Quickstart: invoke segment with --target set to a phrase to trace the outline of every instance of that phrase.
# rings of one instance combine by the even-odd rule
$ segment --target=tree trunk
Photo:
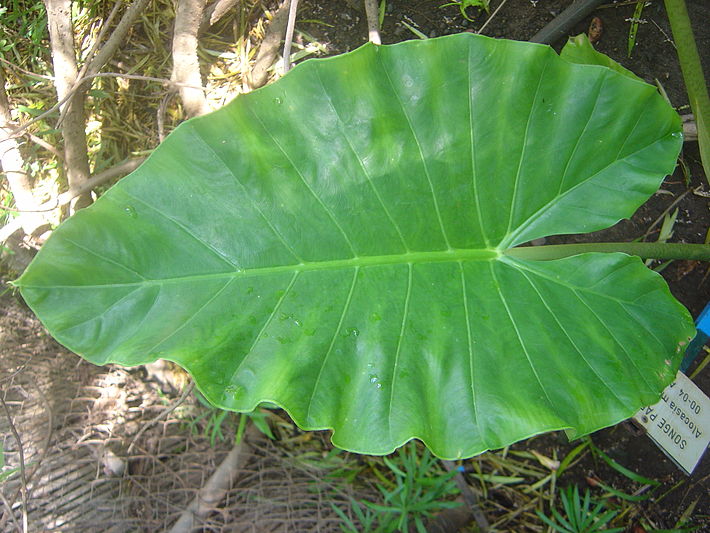
[[[9,187],[14,199],[15,206],[20,212],[22,228],[27,235],[31,234],[45,222],[41,213],[37,212],[38,204],[32,193],[32,188],[30,180],[25,170],[25,163],[20,151],[14,132],[10,110],[9,100],[5,91],[5,81],[3,72],[0,68],[0,166],[7,179]]]
[[[59,101],[63,100],[73,89],[77,81],[77,69],[71,13],[71,0],[45,0],[47,12],[57,95]],[[85,130],[84,104],[85,90],[80,88],[74,92],[73,97],[62,105],[60,109],[63,120],[61,126],[64,141],[65,171],[69,187],[75,189],[88,179],[90,173]],[[72,212],[91,203],[90,195],[84,194],[71,203]]]
[[[174,29],[172,50],[173,62],[172,81],[192,87],[180,86],[179,92],[186,115],[190,117],[201,115],[209,112],[204,92],[201,88],[202,83],[197,54],[198,33],[202,19],[202,15],[205,5],[205,0],[178,0]]]

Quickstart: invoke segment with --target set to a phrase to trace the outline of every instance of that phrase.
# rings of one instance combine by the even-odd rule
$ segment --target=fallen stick
[[[205,484],[191,503],[182,513],[177,521],[169,531],[169,533],[190,533],[199,526],[202,519],[222,501],[239,473],[242,469],[248,457],[251,448],[245,440],[254,438],[257,433],[253,425],[249,424],[243,438],[235,445]]]

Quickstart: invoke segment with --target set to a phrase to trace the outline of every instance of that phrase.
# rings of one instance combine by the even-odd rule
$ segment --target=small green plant
[[[351,506],[359,524],[357,525],[340,509],[333,505],[337,514],[343,519],[342,530],[349,533],[364,532],[389,533],[397,531],[410,531],[410,523],[421,533],[426,533],[425,520],[434,514],[448,508],[458,507],[460,503],[446,500],[458,492],[452,479],[456,472],[447,472],[442,469],[437,459],[425,448],[420,455],[417,445],[412,441],[391,457],[384,457],[383,461],[389,471],[385,476],[376,471],[378,481],[377,488],[382,496],[382,503],[351,500]]]
[[[202,420],[206,420],[205,426],[202,432],[204,436],[209,436],[210,440],[210,444],[213,448],[217,442],[225,440],[227,437],[223,431],[223,425],[233,413],[213,406],[206,400],[202,394],[197,391],[195,394],[198,400],[206,409],[206,410],[193,419],[188,424],[193,434],[196,433],[197,424]],[[267,421],[268,413],[264,412],[257,408],[253,412],[237,414],[238,422],[235,432],[235,441],[240,442],[246,427],[247,421],[251,420],[255,427],[262,433],[273,440],[275,438]]]
[[[561,512],[553,508],[552,513],[554,520],[537,510],[538,517],[555,531],[561,533],[592,533],[604,531],[610,533],[624,531],[623,527],[607,529],[607,527],[619,512],[612,510],[608,510],[604,502],[593,502],[588,488],[585,490],[583,499],[579,493],[578,487],[574,486],[560,492],[560,497],[563,508]]]
[[[474,19],[469,16],[467,12],[467,8],[479,8],[485,10],[488,14],[490,6],[490,0],[460,0],[447,3],[440,6],[442,8],[450,6],[458,6],[462,16],[467,20],[474,23]]]
[[[47,52],[47,41],[48,37],[46,13],[44,3],[30,0],[9,0],[0,4],[0,57],[21,67],[37,68],[41,66],[42,59]]]
[[[636,40],[639,24],[643,22],[641,16],[647,0],[639,0],[636,5],[633,16],[629,19],[630,25],[627,43],[627,57],[631,57],[634,48],[636,44]]]

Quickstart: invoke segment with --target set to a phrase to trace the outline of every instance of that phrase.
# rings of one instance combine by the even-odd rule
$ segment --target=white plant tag
[[[661,449],[670,458],[690,476],[710,443],[710,399],[686,375],[679,371],[674,382],[665,389],[659,402],[652,406],[641,408],[632,418],[646,429],[648,435]]]

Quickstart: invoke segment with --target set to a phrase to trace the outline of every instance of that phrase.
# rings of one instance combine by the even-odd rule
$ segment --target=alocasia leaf
[[[680,119],[652,87],[604,67],[571,64],[543,46],[464,34],[391,46],[367,45],[341,57],[305,62],[275,84],[240,97],[220,111],[181,124],[140,168],[58,228],[17,283],[25,299],[59,341],[92,362],[136,365],[164,357],[186,367],[207,399],[225,409],[250,410],[264,400],[279,404],[305,429],[333,428],[333,443],[356,452],[384,454],[412,438],[420,438],[441,458],[466,457],[548,430],[570,427],[582,434],[616,422],[656,399],[677,370],[679,345],[694,333],[691,317],[671,296],[662,278],[625,254],[585,254],[548,262],[523,260],[504,253],[510,248],[542,236],[598,230],[634,213],[673,168],[681,144]]]

